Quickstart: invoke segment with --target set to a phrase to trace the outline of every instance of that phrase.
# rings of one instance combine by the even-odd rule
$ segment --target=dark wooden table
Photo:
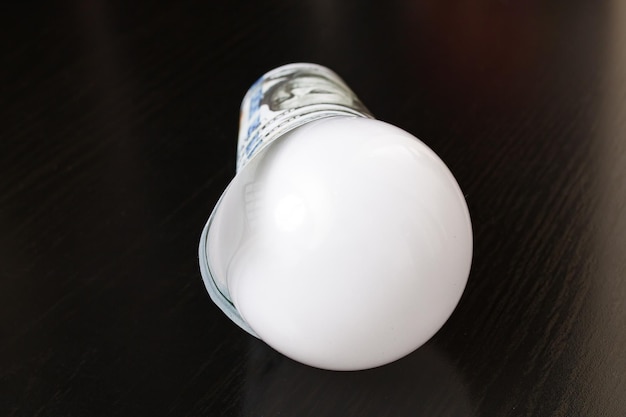
[[[614,416],[626,416],[626,1],[361,1],[351,0],[271,1],[177,2],[88,0],[54,4],[27,2],[1,6],[0,125],[0,415],[7,416]],[[317,370],[289,360],[236,327],[211,303],[199,274],[197,248],[202,226],[234,171],[239,102],[248,86],[266,70],[296,60],[321,63],[337,70],[377,117],[408,130],[430,145],[448,164],[466,194],[475,232],[474,262],[468,286],[452,318],[430,342],[402,360],[378,369],[346,373]]]

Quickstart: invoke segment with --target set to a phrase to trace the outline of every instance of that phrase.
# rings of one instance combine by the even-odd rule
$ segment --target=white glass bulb
[[[315,367],[337,370],[354,370],[375,367],[398,359],[414,350],[431,338],[445,323],[459,301],[469,276],[472,254],[472,228],[465,199],[454,177],[437,155],[418,139],[401,129],[377,120],[355,117],[330,117],[303,125],[281,136],[259,152],[235,177],[217,205],[203,235],[200,251],[203,273],[214,299],[220,298],[223,310],[241,326],[286,356]]]

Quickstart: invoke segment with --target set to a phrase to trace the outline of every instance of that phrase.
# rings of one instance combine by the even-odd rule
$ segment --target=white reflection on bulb
[[[274,216],[277,226],[281,230],[287,232],[292,232],[298,229],[302,225],[307,214],[307,208],[305,203],[301,196],[296,194],[289,194],[278,201],[275,207]]]

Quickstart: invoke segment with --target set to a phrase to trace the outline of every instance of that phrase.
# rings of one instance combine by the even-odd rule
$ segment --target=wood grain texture
[[[619,0],[579,1],[333,1],[198,2],[124,2],[95,0],[52,4],[27,3],[2,6],[0,85],[0,416],[158,415],[278,416],[626,416],[626,67],[626,3]],[[294,60],[317,62],[337,70],[376,116],[412,132],[434,149],[451,168],[466,195],[475,228],[475,257],[468,287],[451,320],[428,344],[396,363],[370,371],[343,373],[321,371],[290,361],[236,327],[210,302],[200,278],[196,252],[201,229],[218,197],[233,176],[239,103],[247,87],[266,70]]]

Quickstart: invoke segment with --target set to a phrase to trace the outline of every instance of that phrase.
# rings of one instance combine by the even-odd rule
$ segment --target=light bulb
[[[309,117],[328,110],[328,101],[337,104],[329,89],[319,89],[326,104],[312,113],[301,108],[322,105],[312,97],[316,90],[303,88],[308,104],[296,107],[304,117],[287,118],[287,128],[274,120],[274,131],[281,131],[278,135],[261,136],[260,144],[247,155],[241,150],[251,143],[249,123],[242,123],[238,171],[215,208],[203,232],[199,251],[202,274],[212,299],[233,321],[286,356],[311,366],[335,370],[355,370],[375,367],[397,360],[424,344],[443,326],[461,298],[470,270],[472,254],[472,230],[467,205],[455,178],[438,156],[418,139],[403,130],[372,118],[359,101],[351,101],[353,113],[332,108],[332,115]],[[315,71],[338,83],[337,76],[326,68],[307,64],[293,64],[266,74],[256,88],[279,73]],[[242,113],[247,119],[255,110],[246,114],[251,95],[246,95]],[[343,83],[341,93],[357,99]],[[287,93],[283,102],[295,98]]]

